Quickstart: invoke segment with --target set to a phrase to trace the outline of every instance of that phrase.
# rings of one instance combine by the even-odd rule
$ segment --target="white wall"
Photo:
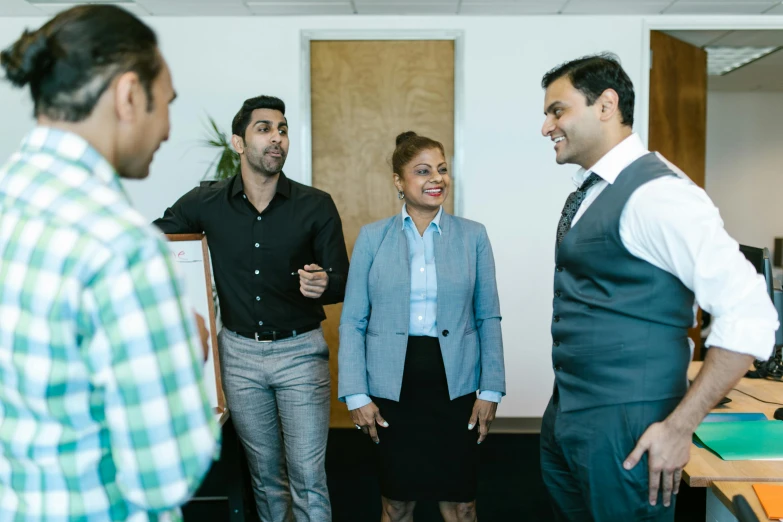
[[[706,190],[720,210],[727,230],[741,244],[769,248],[773,253],[775,237],[783,237],[783,150],[780,145],[783,134],[783,93],[765,92],[721,92],[709,91],[707,106],[707,129]]]
[[[585,54],[607,50],[617,53],[637,88],[642,74],[642,17],[353,17],[207,18],[152,18],[148,20],[160,35],[162,51],[169,62],[179,96],[172,109],[171,140],[157,153],[149,180],[125,184],[133,200],[142,213],[151,220],[201,179],[212,153],[199,147],[205,113],[214,116],[225,129],[245,98],[263,93],[280,96],[287,102],[292,144],[286,172],[292,179],[301,179],[300,150],[301,123],[300,31],[308,29],[384,30],[397,29],[462,29],[465,35],[465,86],[464,169],[460,177],[464,216],[487,225],[495,254],[503,320],[508,394],[498,411],[501,416],[541,417],[552,390],[550,318],[552,293],[554,236],[559,213],[571,189],[570,174],[575,168],[556,166],[551,143],[538,133],[543,121],[543,94],[540,77],[556,64]],[[0,88],[0,157],[7,157],[31,125],[29,102],[20,103],[21,95],[2,84]],[[0,19],[0,47],[9,44],[25,26],[38,26],[41,20]]]
[[[29,90],[20,90],[11,88],[10,83],[1,78],[4,73],[0,72],[0,162],[4,161],[18,146],[22,138],[32,124],[33,105],[30,99]],[[4,49],[17,38],[25,27],[38,27],[44,19],[4,18],[0,17],[0,49]]]

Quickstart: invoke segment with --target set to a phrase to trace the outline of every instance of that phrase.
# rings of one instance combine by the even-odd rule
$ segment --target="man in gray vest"
[[[557,163],[581,166],[574,179],[577,190],[568,197],[557,229],[552,327],[555,388],[543,420],[541,435],[541,471],[558,521],[672,521],[682,468],[688,463],[692,433],[714,405],[744,374],[754,358],[766,359],[770,356],[778,321],[763,280],[739,251],[737,243],[726,232],[718,212],[706,193],[662,157],[647,150],[633,130],[634,88],[614,55],[597,55],[571,61],[548,72],[541,82],[546,91],[543,135],[553,140]],[[694,324],[694,300],[715,317],[702,370],[689,388],[685,374],[692,354],[686,330]]]

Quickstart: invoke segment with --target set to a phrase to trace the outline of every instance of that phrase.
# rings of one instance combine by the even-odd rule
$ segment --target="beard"
[[[275,176],[281,172],[284,165],[287,154],[282,148],[275,146],[269,146],[260,151],[256,149],[248,149],[246,154],[249,165],[253,171],[262,175],[269,177]],[[276,152],[280,154],[280,158],[269,155],[269,152]]]

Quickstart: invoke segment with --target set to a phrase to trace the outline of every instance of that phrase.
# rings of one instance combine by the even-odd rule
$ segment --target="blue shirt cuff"
[[[501,403],[502,393],[494,391],[485,390],[479,392],[478,397],[479,399],[492,402]]]
[[[369,396],[365,394],[353,394],[345,397],[346,404],[349,410],[352,410],[360,408],[372,402]]]

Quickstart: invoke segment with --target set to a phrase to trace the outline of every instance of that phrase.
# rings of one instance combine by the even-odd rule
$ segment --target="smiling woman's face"
[[[402,176],[394,173],[394,182],[397,190],[404,193],[407,205],[423,211],[440,209],[449,193],[450,177],[444,156],[440,150],[436,148],[424,149],[407,164],[403,168]]]

